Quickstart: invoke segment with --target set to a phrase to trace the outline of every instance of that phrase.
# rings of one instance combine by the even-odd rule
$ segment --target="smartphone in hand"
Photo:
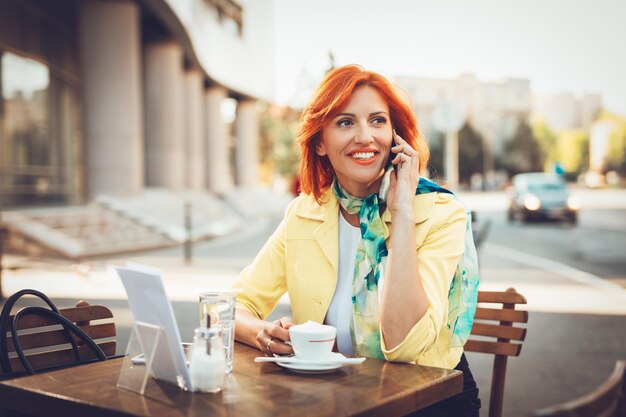
[[[391,150],[391,148],[396,146],[395,137],[395,131],[392,127],[392,138],[391,145],[389,153],[388,160],[387,164],[391,163],[391,162],[394,158],[396,154],[394,154]],[[397,165],[392,165],[393,169],[395,170],[397,169]]]

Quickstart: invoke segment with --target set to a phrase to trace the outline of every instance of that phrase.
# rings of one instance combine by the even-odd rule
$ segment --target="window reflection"
[[[48,66],[40,62],[5,51],[0,51],[0,67],[2,103],[0,114],[0,187],[4,205],[13,206],[66,202],[72,193],[70,167],[72,162],[70,129],[63,123],[74,119],[71,106],[74,90],[52,75]]]
[[[5,52],[2,56],[2,95],[5,100],[9,100],[20,97],[30,100],[36,92],[44,91],[48,89],[50,79],[49,70],[47,66],[34,60],[22,57],[11,53]]]

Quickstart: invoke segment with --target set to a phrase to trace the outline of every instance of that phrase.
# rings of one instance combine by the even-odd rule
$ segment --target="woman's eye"
[[[341,127],[345,127],[351,125],[352,123],[352,121],[348,119],[342,119],[337,122],[337,126]]]
[[[382,117],[377,117],[372,120],[372,123],[377,124],[385,124],[387,122],[386,118]]]

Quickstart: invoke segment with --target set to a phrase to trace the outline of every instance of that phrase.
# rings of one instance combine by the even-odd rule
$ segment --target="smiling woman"
[[[301,177],[303,192],[310,193],[319,199],[323,190],[329,187],[335,176],[330,159],[318,154],[317,144],[324,135],[324,130],[329,133],[328,120],[336,121],[336,127],[351,131],[350,126],[357,124],[356,115],[346,108],[350,100],[354,100],[353,107],[371,106],[373,113],[384,113],[378,117],[374,114],[367,113],[372,119],[367,122],[373,126],[381,126],[382,133],[386,133],[390,142],[392,128],[407,142],[410,147],[418,151],[419,168],[425,168],[429,157],[428,147],[423,138],[419,137],[416,120],[409,106],[399,97],[394,88],[382,75],[360,69],[360,67],[348,65],[334,70],[332,78],[327,77],[322,83],[301,116],[302,123],[298,133],[298,141],[300,145],[302,158]],[[361,86],[370,87],[359,92]],[[373,97],[375,102],[368,102]],[[381,117],[385,119],[383,123]]]
[[[462,267],[463,253],[468,247],[470,255],[475,255],[465,209],[448,191],[420,176],[428,161],[428,147],[418,133],[417,122],[409,107],[384,77],[354,64],[330,71],[303,112],[297,137],[301,152],[302,193],[289,207],[282,222],[251,265],[244,270],[234,288],[237,293],[236,337],[238,341],[254,346],[267,355],[293,354],[289,331],[293,324],[312,321],[337,327],[337,349],[340,353],[461,370],[464,374],[465,392],[442,403],[424,415],[477,416],[480,405],[475,384],[463,353],[463,345],[470,332],[476,297],[477,273]],[[271,322],[264,321],[287,290],[294,316]]]
[[[392,131],[387,104],[376,90],[370,87],[365,86],[356,90],[344,109],[323,126],[316,150],[316,154],[320,157],[327,157],[334,170],[336,176],[344,188],[354,196],[365,197],[379,188],[382,177],[392,143]]]

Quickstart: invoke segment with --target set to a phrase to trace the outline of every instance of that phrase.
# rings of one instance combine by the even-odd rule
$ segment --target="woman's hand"
[[[417,265],[416,246],[416,236],[413,207],[416,189],[419,181],[419,154],[409,144],[393,132],[397,146],[392,147],[391,151],[396,154],[392,161],[395,167],[395,173],[392,173],[387,203],[392,218],[388,248],[389,253],[387,262],[380,306],[380,328],[386,347],[391,350],[401,344],[413,327],[427,312],[430,306],[430,302],[423,285]]]
[[[411,147],[407,142],[394,132],[393,133],[396,146],[391,148],[391,152],[397,155],[391,161],[394,166],[394,172],[391,176],[390,188],[387,199],[387,206],[392,214],[404,214],[412,219],[413,213],[413,201],[415,196],[415,192],[419,181],[419,156],[416,150]]]
[[[279,320],[271,322],[266,322],[261,331],[255,336],[260,350],[267,356],[280,355],[286,355],[293,354],[293,350],[291,346],[284,342],[288,342],[290,338],[288,329],[295,324],[290,317],[284,317]]]

